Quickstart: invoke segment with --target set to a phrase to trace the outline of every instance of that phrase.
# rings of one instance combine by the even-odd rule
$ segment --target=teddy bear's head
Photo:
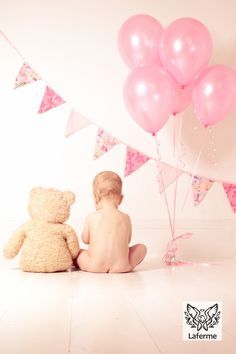
[[[30,194],[30,198],[28,206],[28,210],[30,215],[33,219],[38,219],[53,223],[63,223],[69,218],[70,212],[70,207],[73,203],[75,201],[75,197],[74,193],[70,192],[64,192],[51,188],[49,189],[40,187],[36,187],[31,190]]]

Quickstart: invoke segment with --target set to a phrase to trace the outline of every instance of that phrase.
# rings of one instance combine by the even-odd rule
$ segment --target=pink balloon
[[[118,46],[121,54],[123,58],[126,63],[131,69],[142,66],[147,65],[151,65],[160,64],[159,48],[160,40],[163,29],[161,25],[154,17],[148,15],[141,14],[130,17],[121,27],[118,36]]]
[[[194,112],[197,117],[202,123],[206,127],[214,124],[222,120],[228,116],[232,111],[236,109],[236,71],[226,66],[222,65],[214,65],[206,70],[205,73],[195,88],[193,92],[193,104]]]
[[[164,126],[172,112],[173,84],[173,80],[168,73],[166,73],[161,67],[156,66],[137,68],[129,74],[124,86],[124,97],[125,103],[129,112],[135,121],[145,130],[150,133],[155,133],[161,129]]]
[[[176,84],[175,88],[173,91],[172,113],[174,115],[176,115],[184,111],[190,104],[192,99],[193,85],[187,86],[183,88]]]
[[[195,19],[191,18],[181,18],[170,24],[163,32],[160,44],[160,55],[164,68],[171,73],[171,74],[180,85],[185,86],[190,84],[207,65],[211,56],[212,48],[212,43],[210,35],[206,27],[202,23]]]

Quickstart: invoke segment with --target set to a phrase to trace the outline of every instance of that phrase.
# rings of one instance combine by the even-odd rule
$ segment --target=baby
[[[83,242],[89,245],[88,250],[80,250],[77,260],[77,263],[80,269],[89,272],[100,272],[104,273],[108,272],[112,273],[129,272],[133,270],[145,257],[147,250],[145,245],[139,243],[129,248],[129,243],[131,239],[132,228],[130,218],[128,215],[118,210],[118,208],[123,199],[122,190],[122,180],[116,173],[109,171],[100,172],[94,179],[93,184],[93,191],[96,207],[96,211],[88,215],[82,235]]]

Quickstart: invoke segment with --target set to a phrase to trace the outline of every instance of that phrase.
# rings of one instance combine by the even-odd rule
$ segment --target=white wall
[[[135,124],[126,111],[122,98],[122,87],[128,71],[119,54],[116,43],[118,29],[129,16],[136,13],[148,13],[157,18],[164,26],[179,17],[191,16],[200,20],[207,26],[212,36],[214,46],[212,63],[222,63],[236,67],[235,18],[236,3],[232,1],[159,1],[145,0],[107,1],[103,0],[69,1],[23,0],[18,3],[11,0],[2,0],[0,18],[1,28],[22,54],[42,76],[68,103],[40,116],[36,114],[46,85],[43,81],[12,91],[13,84],[23,60],[0,36],[0,116],[1,122],[0,139],[1,183],[0,188],[2,205],[0,214],[1,226],[1,237],[3,244],[14,228],[28,217],[26,209],[29,191],[35,184],[73,190],[77,195],[77,201],[72,210],[71,223],[80,231],[84,217],[93,207],[91,192],[91,180],[97,172],[104,169],[112,169],[123,175],[125,156],[125,145],[120,145],[96,161],[92,161],[97,127],[91,126],[69,138],[64,139],[64,132],[70,110],[73,107],[118,138],[149,155],[155,156],[155,145],[151,137]],[[234,233],[235,219],[221,185],[215,183],[202,204],[194,208],[190,192],[185,208],[181,207],[189,178],[184,175],[179,178],[178,195],[177,226],[181,230],[194,231],[193,239],[182,242],[182,255],[187,258],[198,256],[230,256],[234,254],[235,237]],[[148,243],[150,254],[161,255],[170,236],[163,196],[159,196],[156,178],[156,165],[150,160],[143,168],[124,180],[125,199],[123,207],[131,216],[134,221],[134,239]],[[212,136],[216,139],[213,147],[209,141],[197,170],[199,174],[222,180],[236,183],[236,147],[234,134],[236,113],[212,128]],[[184,114],[183,137],[185,171],[192,171],[197,154],[202,143],[205,132],[190,109]],[[161,148],[164,161],[173,163],[172,153],[174,121],[172,117],[161,133]],[[173,187],[168,189],[169,201],[173,200]],[[212,149],[216,150],[214,159]]]

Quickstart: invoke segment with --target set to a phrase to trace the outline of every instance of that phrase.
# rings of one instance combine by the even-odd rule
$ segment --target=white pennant
[[[65,137],[68,137],[73,134],[77,132],[91,124],[91,123],[88,119],[83,116],[78,112],[76,110],[72,109],[70,115],[65,132]]]

